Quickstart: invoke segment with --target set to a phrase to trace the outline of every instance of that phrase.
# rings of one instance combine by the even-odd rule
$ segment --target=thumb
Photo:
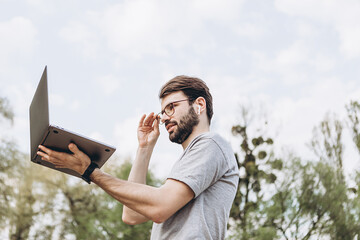
[[[85,155],[86,156],[83,152],[79,150],[76,144],[72,143],[71,142],[68,146],[69,149],[73,154],[81,157]]]

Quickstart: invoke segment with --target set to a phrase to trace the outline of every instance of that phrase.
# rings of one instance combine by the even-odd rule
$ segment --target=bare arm
[[[193,191],[184,183],[174,180],[168,179],[164,185],[159,188],[153,187],[147,185],[121,180],[104,173],[100,169],[96,169],[91,176],[91,180],[109,194],[120,202],[124,204],[127,208],[132,210],[141,215],[148,220],[149,219],[157,223],[161,223],[170,217],[187,203],[194,197]]]
[[[150,219],[155,222],[163,222],[191,200],[194,196],[193,191],[184,183],[174,180],[167,180],[165,184],[159,188],[157,188],[145,185],[148,167],[153,148],[159,135],[158,123],[155,115],[151,114],[145,120],[145,114],[141,119],[138,130],[139,148],[128,181],[115,178],[103,172],[99,169],[95,169],[90,177],[92,181],[117,200],[124,204],[124,221],[130,224],[136,224]],[[69,148],[73,154],[62,153],[54,151],[43,146],[38,146],[43,152],[38,152],[42,159],[51,162],[57,167],[73,169],[82,175],[90,164],[90,160],[88,156],[79,150],[75,144],[70,144]]]
[[[129,209],[137,213],[147,219],[160,223],[164,221],[180,209],[194,197],[193,191],[184,183],[174,180],[168,179],[164,185],[159,188],[153,187],[143,184],[131,182],[115,178],[103,172],[99,169],[95,169],[90,177],[92,181],[117,200]],[[75,144],[71,144],[70,149],[75,154],[70,154],[53,151],[43,146],[39,146],[44,152],[37,153],[42,156],[42,159],[53,163],[58,167],[64,167],[72,169],[76,171],[80,174],[84,172],[86,168],[80,167],[84,164],[74,164],[74,162],[84,162],[90,159],[85,154],[78,150]],[[136,219],[134,220],[129,220],[132,224]],[[70,168],[75,165],[77,167]]]
[[[148,170],[150,159],[155,145],[160,133],[158,120],[156,120],[156,116],[152,113],[146,118],[146,114],[142,116],[139,122],[137,133],[139,144],[138,150],[129,175],[128,180],[130,182],[138,183],[142,184],[146,184],[146,178]],[[124,205],[122,219],[124,222],[131,225],[138,224],[145,222],[149,220],[149,218],[139,213]]]
[[[159,188],[153,187],[143,184],[131,182],[115,178],[103,172],[99,169],[95,169],[90,177],[92,181],[117,200],[129,209],[137,213],[147,219],[160,223],[164,221],[180,209],[194,197],[193,191],[184,183],[174,180],[168,179],[164,185]],[[89,163],[87,165],[81,164],[79,162],[85,162],[90,161],[88,157],[77,148],[75,144],[70,144],[69,148],[74,154],[70,154],[54,151],[43,146],[38,146],[45,152],[38,152],[42,159],[51,162],[57,167],[63,167],[75,170],[80,174],[83,174]],[[129,220],[130,223],[134,223],[137,219]],[[80,164],[73,163],[75,162]]]
[[[146,177],[148,169],[149,162],[152,151],[152,149],[148,149],[138,148],[136,157],[134,162],[133,163],[128,180],[130,182],[142,184],[146,184]],[[125,205],[124,204],[122,219],[125,223],[132,225],[139,224],[145,222],[149,220],[150,219],[146,217],[133,210]]]

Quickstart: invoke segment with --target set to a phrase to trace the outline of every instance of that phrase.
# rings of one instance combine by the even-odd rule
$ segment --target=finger
[[[49,157],[46,153],[39,151],[38,150],[37,155],[39,155],[40,156],[42,160],[44,160],[49,161]]]
[[[86,156],[87,158],[87,155],[78,149],[77,145],[73,143],[70,143],[68,146],[69,150],[75,155],[79,157],[84,157]]]
[[[160,124],[162,119],[161,118],[159,114],[155,116],[157,117],[156,118],[159,124]]]
[[[142,127],[144,123],[144,120],[146,116],[146,114],[144,114],[141,118],[139,122],[139,127]]]
[[[159,122],[160,124],[159,119],[156,115],[156,117],[154,121],[154,128],[156,132],[159,132]]]
[[[147,126],[151,126],[152,124],[154,114],[152,111],[152,114],[151,112],[145,120],[144,125]]]
[[[57,158],[61,158],[61,155],[64,154],[56,151],[54,151],[42,145],[39,145],[39,149],[46,153],[48,156]]]
[[[155,115],[153,115],[149,122],[149,126],[153,127],[154,125],[154,121],[156,120],[157,116]]]
[[[61,160],[54,157],[51,157],[47,154],[43,152],[39,151],[37,153],[41,158],[43,160],[51,163],[55,165],[56,168],[61,167],[65,166],[63,165],[63,161],[61,161]]]
[[[158,116],[159,115],[153,115],[153,117],[151,121],[151,126],[155,126],[155,121],[157,120]]]

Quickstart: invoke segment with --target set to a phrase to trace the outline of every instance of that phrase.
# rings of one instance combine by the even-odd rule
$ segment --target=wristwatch
[[[91,183],[90,176],[95,169],[100,167],[94,162],[91,162],[90,164],[81,177],[83,177],[81,178],[89,184]]]

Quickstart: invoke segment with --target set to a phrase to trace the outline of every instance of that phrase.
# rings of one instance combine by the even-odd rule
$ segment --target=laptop
[[[56,168],[52,163],[42,160],[40,156],[37,155],[38,145],[43,145],[53,150],[70,153],[68,146],[71,143],[75,143],[79,149],[89,156],[92,161],[96,162],[100,169],[115,151],[117,149],[112,146],[102,143],[55,125],[49,125],[48,85],[47,80],[47,67],[46,65],[33,98],[29,109],[30,119],[30,137],[31,157],[31,161],[40,165],[54,169],[77,177],[81,178],[81,175],[74,171],[66,168]]]

